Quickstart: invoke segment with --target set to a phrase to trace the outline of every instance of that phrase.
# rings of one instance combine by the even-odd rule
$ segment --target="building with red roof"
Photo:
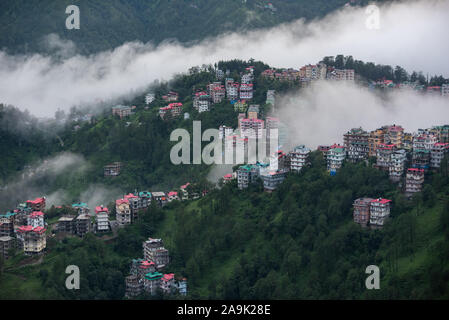
[[[26,255],[34,255],[43,253],[46,247],[46,228],[40,226],[34,227],[30,225],[25,226],[20,226],[17,230],[17,237],[21,244]]]
[[[44,211],[45,209],[46,203],[46,199],[45,197],[42,197],[31,200],[26,201],[27,207],[33,208],[31,209],[34,211]]]

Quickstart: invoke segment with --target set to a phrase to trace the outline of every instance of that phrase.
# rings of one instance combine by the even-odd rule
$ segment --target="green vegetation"
[[[343,6],[348,0],[317,0],[313,1],[299,0],[271,1],[277,10],[273,11],[265,7],[269,1],[257,0],[229,0],[225,1],[213,0],[160,0],[156,1],[138,0],[111,0],[104,4],[96,0],[65,0],[59,1],[43,0],[5,0],[0,3],[0,20],[4,23],[0,24],[0,47],[13,52],[44,52],[48,50],[44,44],[43,37],[53,32],[64,39],[72,40],[81,53],[91,53],[114,48],[126,42],[138,40],[158,44],[167,39],[174,39],[187,43],[231,31],[242,31],[270,27],[299,18],[312,19],[323,16]],[[66,30],[65,21],[68,16],[64,11],[68,5],[77,5],[80,10],[80,30]],[[359,0],[358,4],[367,4],[368,0]]]
[[[139,222],[120,230],[116,237],[100,237],[90,234],[83,239],[72,237],[59,241],[54,238],[48,240],[47,253],[43,257],[26,258],[19,252],[9,260],[0,262],[0,299],[122,299],[124,294],[124,277],[128,274],[131,258],[142,257],[142,242],[149,236],[163,238],[173,260],[165,271],[188,277],[189,298],[265,299],[448,299],[449,263],[449,181],[446,164],[441,171],[428,176],[422,193],[409,200],[388,180],[388,175],[364,164],[347,164],[333,177],[329,176],[320,152],[312,152],[312,165],[298,174],[291,174],[273,194],[263,193],[260,182],[243,191],[238,190],[234,181],[196,201],[173,202],[162,208],[150,207]],[[215,106],[213,112],[198,114],[192,107],[192,91],[203,89],[214,77],[210,69],[194,70],[156,88],[156,100],[146,109],[141,96],[125,104],[136,105],[136,113],[129,118],[121,120],[110,115],[108,110],[96,117],[92,123],[67,122],[62,130],[52,131],[51,138],[32,130],[23,136],[18,125],[23,113],[9,107],[0,109],[0,117],[5,125],[0,128],[0,147],[9,151],[0,160],[0,167],[5,179],[33,159],[68,151],[83,155],[91,165],[86,171],[40,180],[40,185],[54,190],[67,189],[75,198],[93,182],[130,190],[149,188],[153,186],[170,189],[188,181],[203,183],[210,167],[205,165],[173,166],[168,159],[172,143],[168,142],[170,132],[176,128],[185,128],[191,133],[193,119],[201,119],[203,128],[217,128],[221,124],[236,127],[236,114],[228,101]],[[363,196],[393,199],[391,218],[383,230],[363,229],[352,222],[352,201]],[[217,64],[221,69],[229,69],[237,81],[240,72],[249,65],[255,65],[255,103],[260,103],[262,112],[266,113],[265,94],[268,88],[284,92],[295,88],[295,84],[260,79],[260,72],[269,67],[260,62],[236,60]],[[165,104],[160,97],[169,90],[177,91],[191,119],[159,120],[156,110]],[[79,265],[81,272],[81,290],[71,292],[65,288],[65,269],[69,264]],[[373,263],[381,269],[381,290],[365,290],[365,268]],[[103,177],[103,165],[115,161],[122,161],[126,165],[120,177],[109,179]],[[47,213],[51,221],[70,210],[52,208]],[[31,118],[23,118],[30,123],[29,128],[40,127]],[[65,143],[61,147],[55,131]],[[81,125],[77,131],[72,130],[75,124]]]
[[[48,253],[41,264],[19,268],[13,261],[6,261],[0,281],[0,298],[22,297],[29,298],[120,299],[124,293],[124,278],[128,271],[130,259],[142,256],[142,241],[149,236],[163,238],[173,260],[165,272],[173,272],[188,277],[189,298],[252,299],[447,299],[449,295],[448,269],[449,237],[449,179],[446,173],[433,173],[426,182],[427,191],[410,200],[405,199],[396,186],[390,183],[387,174],[362,164],[346,164],[335,177],[328,176],[321,153],[312,152],[312,166],[299,174],[291,174],[273,194],[263,193],[259,183],[244,191],[238,190],[233,182],[197,201],[173,202],[161,209],[153,206],[148,209],[140,222],[120,230],[118,237],[105,243],[91,234],[83,240],[72,238],[58,242],[50,239]],[[390,220],[382,230],[364,229],[352,222],[352,201],[361,196],[384,197],[394,200]],[[81,290],[75,292],[64,289],[65,267],[70,264],[79,265],[81,272]],[[365,290],[365,268],[370,264],[379,265],[381,272],[381,290]]]

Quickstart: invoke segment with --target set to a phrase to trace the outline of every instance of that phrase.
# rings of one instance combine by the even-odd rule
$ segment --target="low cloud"
[[[99,184],[91,184],[80,196],[80,201],[87,203],[91,211],[93,212],[94,208],[101,205],[107,206],[111,202],[115,202],[115,199],[119,199],[123,197],[123,191],[115,187],[106,186]]]
[[[281,109],[278,114],[281,120],[289,127],[290,147],[299,144],[303,144],[314,148],[319,145],[323,145],[343,142],[343,136],[349,129],[361,126],[366,130],[373,130],[387,124],[393,124],[402,125],[406,132],[415,132],[420,128],[426,128],[436,125],[447,124],[449,117],[449,97],[435,96],[416,92],[395,90],[385,94],[351,83],[324,81],[318,81],[307,88],[290,95],[280,98]]]
[[[1,187],[0,194],[0,211],[12,210],[18,204],[37,197],[47,196],[47,206],[65,204],[69,199],[65,190],[58,190],[53,192],[49,192],[56,182],[64,175],[73,177],[79,175],[88,170],[89,166],[88,162],[81,156],[73,153],[66,152],[44,160],[35,165],[31,165],[15,176],[11,178],[9,183]]]
[[[325,56],[338,54],[351,55],[360,60],[403,66],[408,70],[416,70],[449,76],[449,64],[447,60],[449,44],[446,40],[449,27],[449,2],[440,0],[395,2],[380,7],[380,30],[366,28],[367,13],[366,8],[348,7],[333,13],[322,19],[306,23],[300,20],[270,29],[244,33],[232,33],[205,40],[198,44],[188,47],[175,42],[166,42],[156,47],[138,42],[127,43],[115,49],[88,56],[74,54],[72,44],[54,36],[48,36],[47,43],[50,49],[57,49],[56,57],[38,54],[12,56],[0,51],[0,102],[13,104],[38,116],[50,116],[59,108],[67,110],[74,105],[89,105],[117,99],[125,95],[142,93],[155,79],[169,79],[176,73],[184,72],[192,66],[213,63],[217,61],[237,58],[261,60],[277,67],[291,67],[298,68],[302,65],[315,62]]]

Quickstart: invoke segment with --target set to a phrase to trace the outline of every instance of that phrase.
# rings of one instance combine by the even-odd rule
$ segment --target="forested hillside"
[[[449,247],[449,178],[446,170],[429,176],[422,193],[409,200],[405,199],[396,186],[390,183],[387,174],[364,164],[346,164],[336,177],[328,176],[321,153],[313,152],[311,167],[298,174],[291,174],[278,190],[271,194],[263,192],[259,183],[244,191],[238,190],[235,184],[229,184],[199,200],[186,202],[174,202],[161,209],[155,206],[150,207],[140,222],[122,229],[116,239],[105,241],[90,235],[85,239],[67,238],[61,242],[51,239],[48,244],[48,252],[39,265],[18,267],[24,257],[18,256],[6,262],[0,280],[0,298],[30,298],[121,299],[124,294],[124,277],[128,274],[130,259],[141,256],[142,242],[147,236],[163,238],[172,260],[167,270],[187,277],[189,282],[189,298],[252,299],[447,299],[449,295],[449,271],[448,267]],[[360,196],[387,197],[394,201],[389,223],[381,230],[364,229],[352,222],[352,201]],[[81,272],[81,289],[75,292],[64,289],[65,267],[70,264],[79,265]],[[365,268],[373,264],[380,266],[380,290],[366,290],[364,285],[366,277]]]
[[[124,42],[138,40],[157,44],[167,39],[176,39],[182,42],[199,40],[229,31],[241,31],[268,27],[301,18],[312,19],[321,17],[343,6],[349,0],[317,0],[313,1],[301,0],[272,0],[273,9],[267,6],[270,1],[260,0],[193,0],[130,0],[126,1],[110,0],[106,2],[95,0],[63,0],[59,1],[47,0],[2,0],[0,4],[0,47],[12,52],[24,52],[47,51],[42,37],[54,33],[64,39],[73,40],[80,53],[90,53],[113,48],[122,45]],[[67,5],[77,5],[80,10],[80,30],[66,30],[65,21],[68,16],[65,12]],[[367,4],[368,0],[356,0],[353,4]]]

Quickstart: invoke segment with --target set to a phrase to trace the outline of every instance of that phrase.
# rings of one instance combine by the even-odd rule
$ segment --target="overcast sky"
[[[95,102],[118,98],[132,91],[142,90],[156,79],[168,80],[176,73],[187,71],[191,66],[217,62],[218,60],[236,58],[261,60],[275,67],[289,67],[298,68],[304,64],[318,62],[323,56],[342,54],[351,55],[356,59],[384,64],[401,65],[409,71],[416,70],[431,74],[442,74],[449,78],[449,68],[447,32],[449,28],[449,1],[411,1],[380,7],[380,22],[378,30],[366,28],[366,22],[369,17],[364,8],[345,8],[322,19],[306,24],[301,20],[266,30],[243,34],[230,34],[203,41],[199,44],[188,48],[176,43],[166,43],[157,47],[137,42],[127,43],[113,50],[89,56],[70,55],[74,50],[74,44],[50,35],[47,39],[48,45],[54,48],[60,48],[60,60],[40,55],[12,56],[0,51],[0,102],[11,104],[39,116],[52,116],[58,107],[67,110],[73,105],[88,104]],[[82,28],[72,32],[84,32]]]

